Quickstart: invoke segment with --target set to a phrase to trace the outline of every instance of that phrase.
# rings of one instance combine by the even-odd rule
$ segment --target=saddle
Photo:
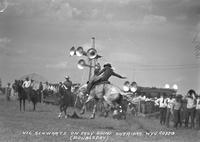
[[[94,83],[91,89],[92,90],[95,86],[103,84],[112,84],[108,81],[99,81],[101,82]]]

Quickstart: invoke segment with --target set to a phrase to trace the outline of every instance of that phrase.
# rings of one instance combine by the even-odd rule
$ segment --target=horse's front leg
[[[36,109],[36,103],[34,101],[33,106],[33,111],[37,110]]]
[[[61,103],[60,107],[60,111],[58,115],[58,118],[61,118],[62,117],[63,105]]]
[[[87,102],[84,102],[81,113],[79,114],[84,114],[85,112],[87,103],[91,101],[92,99],[93,101],[93,97],[91,96],[89,96],[87,100],[85,101]]]
[[[95,103],[93,109],[92,116],[91,114],[90,119],[94,119],[95,118],[96,108],[97,106],[95,101]]]
[[[67,106],[65,105],[63,109],[64,109],[65,118],[68,118],[67,114],[66,110],[67,112]]]
[[[105,102],[104,103],[104,117],[108,117],[108,116],[110,109],[110,105]]]
[[[75,109],[78,101],[78,97],[77,95],[74,103],[74,107]]]
[[[34,97],[35,97],[35,96],[31,99],[33,106],[33,111],[35,111],[36,107],[36,101]]]
[[[21,111],[22,99],[19,99],[20,107],[20,113]]]
[[[25,99],[23,99],[23,109],[25,112]]]

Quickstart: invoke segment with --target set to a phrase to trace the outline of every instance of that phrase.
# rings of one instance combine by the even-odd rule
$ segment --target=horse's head
[[[80,98],[80,100],[84,101],[88,96],[86,95],[87,85],[88,84],[86,84],[79,86],[79,87],[74,94],[76,94],[76,96]]]
[[[20,81],[19,80],[15,80],[15,81],[12,86],[13,90],[17,92],[20,85]],[[21,83],[21,85],[22,85],[22,84]]]
[[[87,89],[87,84],[84,84],[78,87],[80,88],[77,89],[77,93],[80,93],[81,92],[85,94]]]

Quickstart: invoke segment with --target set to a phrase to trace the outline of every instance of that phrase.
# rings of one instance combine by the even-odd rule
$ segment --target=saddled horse
[[[36,110],[36,106],[38,102],[41,102],[41,93],[42,89],[41,91],[39,83],[36,83],[36,81],[30,89],[30,101],[32,102],[33,106],[33,110],[34,112]]]
[[[26,96],[28,95],[24,88],[22,87],[23,81],[24,80],[16,80],[13,85],[13,89],[17,92],[18,92],[18,97],[20,105],[20,110],[21,112],[22,102],[23,104],[23,109],[25,112],[25,100],[29,98]],[[36,105],[39,100],[39,91],[37,90],[35,90],[31,88],[29,88],[30,90],[29,89],[30,100],[33,104],[33,111],[37,110],[36,109]]]
[[[22,86],[23,82],[22,80],[15,80],[15,81],[12,86],[14,90],[14,91],[18,93],[18,98],[20,106],[20,110],[21,112],[22,102],[23,104],[23,109],[25,112],[25,101],[27,98],[27,96]]]
[[[63,111],[66,119],[67,117],[67,112],[66,112],[68,107],[73,106],[74,106],[74,97],[72,93],[70,93],[72,92],[67,90],[63,87],[60,87],[59,91],[58,89],[59,93],[59,98],[60,96],[59,104],[60,112],[58,116],[60,118],[62,117],[62,113]]]
[[[87,99],[84,103],[82,109],[81,114],[83,114],[85,113],[86,105],[93,100],[95,101],[95,105],[94,105],[92,114],[90,118],[93,119],[95,118],[96,109],[96,105],[98,101],[100,101],[104,103],[105,111],[107,117],[108,112],[111,110],[119,109],[119,108],[122,104],[123,96],[121,95],[125,94],[121,91],[121,89],[112,84],[111,84],[108,82],[102,82],[100,83],[95,85],[91,90],[89,95]]]

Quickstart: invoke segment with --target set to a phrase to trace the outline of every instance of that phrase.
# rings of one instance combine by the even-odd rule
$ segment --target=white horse
[[[82,109],[81,114],[85,114],[86,104],[93,100],[95,101],[95,105],[94,105],[92,114],[90,118],[92,119],[95,118],[96,107],[97,101],[101,101],[110,109],[106,110],[107,115],[108,113],[108,112],[111,108],[116,109],[118,109],[121,105],[123,97],[122,95],[125,95],[125,93],[121,91],[121,89],[116,86],[113,85],[108,83],[109,82],[102,82],[102,83],[95,85],[91,90],[89,95],[87,99],[84,103]]]

